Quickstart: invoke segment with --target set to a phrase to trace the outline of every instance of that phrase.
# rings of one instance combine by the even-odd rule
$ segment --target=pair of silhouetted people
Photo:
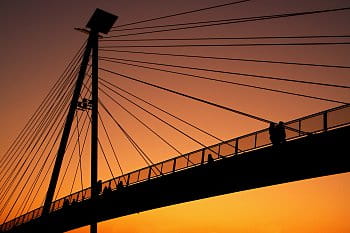
[[[76,198],[75,200],[74,198],[72,201],[71,203],[68,198],[65,198],[63,203],[63,207],[66,207],[75,205],[77,202]]]
[[[110,186],[106,186],[103,188],[103,192],[102,192],[104,195],[112,193],[112,188]],[[117,185],[117,190],[121,190],[124,186],[123,182],[121,181],[119,181]]]
[[[277,124],[273,122],[270,123],[269,132],[270,136],[270,140],[273,145],[279,145],[285,142],[286,138],[286,135],[284,123],[281,121]]]

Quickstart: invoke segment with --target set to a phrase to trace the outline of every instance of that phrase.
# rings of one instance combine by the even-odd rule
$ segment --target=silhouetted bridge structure
[[[111,57],[111,53],[124,53],[185,58],[211,59],[219,61],[235,61],[323,68],[350,69],[347,65],[307,63],[290,61],[264,60],[212,56],[196,54],[181,54],[120,50],[119,48],[227,47],[256,46],[299,46],[346,45],[350,42],[339,40],[350,37],[346,35],[273,36],[245,37],[167,38],[117,39],[124,36],[140,35],[193,28],[223,25],[229,23],[239,23],[350,10],[350,6],[322,10],[258,16],[182,24],[175,24],[120,29],[113,26],[118,17],[97,8],[85,28],[78,30],[89,33],[87,41],[75,56],[13,144],[1,159],[0,163],[2,176],[0,191],[0,216],[4,222],[0,227],[0,232],[19,233],[50,232],[59,233],[90,225],[90,233],[97,233],[97,223],[102,221],[175,204],[251,189],[350,171],[350,159],[348,145],[350,137],[350,106],[348,102],[266,87],[199,75],[189,72],[178,72],[173,69],[182,69],[220,74],[322,87],[336,88],[348,91],[350,86],[305,80],[205,68],[127,59]],[[272,125],[273,121],[201,98],[184,92],[159,85],[151,81],[129,75],[117,73],[117,69],[109,70],[111,63],[130,66],[133,73],[143,73],[144,69],[214,82],[218,84],[232,85],[334,103],[337,107],[285,123],[286,143],[271,145],[269,128],[225,141],[174,115],[106,80],[99,75],[99,71],[133,83],[144,85],[189,100]],[[140,123],[180,155],[162,162],[154,164],[115,118],[99,97],[99,89],[111,103],[116,104]],[[111,92],[135,106],[200,145],[201,149],[183,154],[109,94]],[[99,105],[143,159],[149,166],[124,174],[99,111]],[[216,139],[219,143],[208,147],[174,125],[161,118],[124,96],[119,91],[126,93],[136,99]],[[247,40],[328,39],[336,39],[336,41],[272,43],[226,43],[168,44],[156,45],[144,44],[120,45],[118,41],[138,42],[163,41]],[[69,195],[59,193],[78,143],[79,157]],[[82,159],[86,137],[90,132],[90,157],[89,184],[83,185]],[[107,138],[119,167],[121,176],[115,177],[100,143]],[[121,27],[252,1],[243,0],[117,26]],[[102,183],[98,181],[98,151],[101,150],[113,178]],[[46,174],[52,171],[43,206],[38,208],[41,188],[46,181]],[[170,27],[182,27],[133,33],[117,34],[121,31]],[[81,187],[73,189],[79,168]],[[106,134],[106,138],[99,134],[99,119]],[[84,144],[80,145],[80,134],[85,131]],[[109,65],[99,68],[99,58]],[[109,53],[108,57],[99,55],[100,51]],[[66,165],[64,175],[60,173],[62,165]],[[99,49],[99,37],[105,44]],[[70,152],[72,157],[65,160],[65,154]],[[71,141],[76,141],[75,147],[69,147]],[[110,31],[117,35],[103,36]],[[85,120],[79,125],[79,120],[84,116]],[[56,190],[60,177],[62,182]],[[100,80],[103,88],[99,87]],[[57,199],[60,195],[65,197]]]
[[[49,226],[55,226],[55,232],[62,232],[88,225],[95,221],[102,221],[156,208],[224,194],[316,177],[347,172],[350,172],[350,159],[348,147],[350,136],[350,105],[345,105],[295,120],[286,123],[287,142],[279,146],[271,146],[268,129],[261,130],[161,162],[104,182],[101,188],[110,187],[111,191],[101,192],[95,200],[91,199],[91,189],[86,189],[52,202],[50,214],[44,217],[41,216],[43,208],[39,208],[16,218],[0,226],[0,231],[17,233],[22,232],[39,232]],[[208,162],[209,153],[214,158],[214,162]],[[118,187],[119,180],[124,183],[124,187]],[[65,200],[69,201],[69,205],[64,204]],[[51,227],[49,232],[54,232]]]

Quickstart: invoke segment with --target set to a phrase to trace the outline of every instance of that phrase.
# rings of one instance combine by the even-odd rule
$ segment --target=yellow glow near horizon
[[[148,232],[159,233],[165,232],[172,233],[226,233],[230,232],[251,233],[307,233],[322,232],[329,233],[350,232],[350,227],[348,220],[350,213],[350,205],[348,198],[350,191],[350,173],[341,174],[277,185],[209,198],[143,212],[99,223],[99,232],[118,233],[144,233]],[[85,227],[69,232],[74,233],[89,233],[89,228]]]

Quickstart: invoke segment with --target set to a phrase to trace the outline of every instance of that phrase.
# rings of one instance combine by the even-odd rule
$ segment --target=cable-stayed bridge
[[[349,172],[350,168],[346,144],[349,137],[350,107],[347,100],[340,100],[317,95],[258,85],[252,82],[242,82],[221,77],[233,75],[255,79],[324,88],[331,88],[340,92],[349,90],[350,86],[345,83],[329,83],[213,68],[209,66],[195,66],[163,61],[164,57],[178,59],[209,60],[219,62],[248,62],[261,64],[294,66],[347,71],[350,67],[344,64],[309,63],[305,62],[224,57],[210,55],[163,52],[158,49],[171,48],[211,48],[275,46],[346,46],[348,35],[261,36],[247,37],[215,37],[123,39],[123,37],[145,35],[164,32],[268,20],[348,11],[350,7],[344,7],[289,13],[175,24],[129,28],[135,24],[152,22],[172,17],[250,2],[245,0],[195,10],[112,27],[117,17],[101,10],[97,10],[84,29],[78,30],[89,33],[89,37],[6,153],[0,161],[2,179],[0,195],[2,224],[0,232],[35,232],[40,231],[63,232],[90,224],[92,232],[97,232],[97,222],[160,207],[228,193],[321,176]],[[198,80],[205,80],[220,85],[231,85],[338,105],[323,111],[285,122],[283,128],[286,136],[280,142],[272,144],[274,131],[274,121],[218,102],[197,96],[162,83],[140,78],[145,71],[173,75],[185,76]],[[145,99],[115,83],[107,75],[135,84],[128,85],[141,85],[220,110],[260,122],[265,125],[262,130],[227,140],[223,139]],[[157,163],[120,121],[119,115],[113,112],[116,106],[179,156]],[[114,134],[111,125],[115,127],[146,164],[143,168],[126,172],[116,151]],[[159,121],[201,148],[185,154],[162,135],[163,131],[150,126],[149,118]],[[217,141],[209,146],[167,119],[165,115]],[[112,178],[100,180],[98,171],[100,167],[98,157],[105,161],[105,170],[109,171]],[[113,57],[113,53],[134,55],[140,59]],[[226,43],[238,40],[259,40],[264,42],[242,43]],[[146,60],[147,56],[155,56],[160,59]],[[110,30],[118,35],[105,36]],[[288,42],[274,42],[286,38]],[[118,168],[113,168],[111,157]],[[117,169],[120,175],[114,175]]]
[[[286,126],[296,126],[315,129],[308,135],[299,134],[293,131],[287,132],[288,138],[286,143],[275,147],[270,144],[268,129],[262,130],[168,160],[161,162],[104,182],[95,204],[97,209],[91,209],[91,187],[54,201],[51,207],[51,217],[47,220],[49,224],[62,227],[59,231],[66,231],[90,224],[91,210],[97,215],[97,220],[101,221],[143,211],[183,202],[234,192],[287,182],[316,177],[346,172],[350,171],[350,160],[346,145],[350,134],[350,106],[346,105],[289,122]],[[42,228],[41,218],[43,207],[36,209],[2,225],[2,231],[14,229],[14,232],[30,232]],[[209,154],[214,158],[213,162],[208,161]],[[65,205],[65,200],[69,200],[69,204]]]

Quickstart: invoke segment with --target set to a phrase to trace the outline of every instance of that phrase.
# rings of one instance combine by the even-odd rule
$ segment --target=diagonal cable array
[[[253,1],[254,0],[240,0],[238,1],[234,1],[223,4],[216,5],[198,9],[182,12],[177,13],[164,16],[157,17],[149,19],[143,20],[138,21],[121,25],[115,26],[114,28],[119,27],[117,28],[133,25],[148,22],[155,21],[168,18],[190,14],[206,11],[219,8],[224,7],[230,6],[242,3]]]
[[[225,40],[259,40],[280,39],[309,39],[330,38],[349,38],[350,36],[350,35],[305,35],[303,36],[266,36],[244,37],[212,37],[180,38],[154,38],[132,39],[105,39],[101,41],[104,42],[144,42],[163,41],[203,41],[212,40],[216,41]]]
[[[207,80],[213,82],[250,88],[260,91],[276,92],[281,94],[336,104],[348,104],[348,102],[325,97],[276,88],[275,86],[281,83],[297,85],[311,86],[315,88],[327,88],[331,91],[342,90],[348,90],[350,85],[308,80],[297,78],[238,71],[239,65],[233,70],[229,70],[187,65],[191,61],[196,64],[201,61],[209,63],[213,61],[238,62],[275,65],[287,65],[291,67],[309,68],[350,69],[348,65],[311,62],[305,62],[271,59],[257,59],[246,57],[232,57],[212,55],[210,48],[216,48],[223,52],[228,47],[277,47],[298,46],[302,48],[315,49],[320,46],[328,48],[336,45],[346,48],[349,44],[347,33],[331,33],[311,35],[278,35],[234,36],[209,36],[211,35],[188,37],[184,36],[185,31],[198,28],[209,28],[226,25],[270,21],[277,19],[292,19],[298,17],[312,15],[321,15],[340,12],[347,13],[350,7],[331,8],[308,11],[290,12],[225,19],[180,23],[139,26],[130,27],[135,24],[158,21],[169,16],[157,17],[117,27],[112,31],[116,34],[102,38],[103,45],[101,50],[105,55],[100,56],[100,61],[104,64],[99,71],[113,76],[117,75],[119,79],[108,79],[100,77],[101,91],[104,95],[152,132],[152,128],[145,125],[143,121],[130,112],[127,108],[108,93],[110,92],[156,118],[160,117],[151,112],[120,93],[123,92],[138,100],[191,126],[193,125],[173,114],[168,112],[122,88],[123,83],[122,79],[127,79],[134,82],[186,98],[253,119],[266,123],[272,123],[269,119],[228,107],[221,104],[197,97],[191,94],[177,91],[173,88],[158,85],[145,79],[150,76],[154,79],[160,79],[174,73],[172,79],[186,86],[186,81],[179,78],[179,75],[193,78],[197,80]],[[176,32],[182,36],[162,37],[146,37],[150,34],[160,34],[167,32]],[[203,71],[212,74],[226,75],[225,80],[212,76],[204,76]],[[260,81],[269,80],[267,84],[255,85],[250,82],[252,78]],[[191,48],[203,48],[203,54],[194,54]],[[180,49],[182,53],[163,51],[168,49]],[[139,150],[134,140],[130,139],[131,143]],[[145,77],[137,76],[133,73],[141,74],[146,73]],[[220,141],[218,137],[213,134],[207,134]],[[144,48],[145,51],[133,50],[135,48]],[[241,78],[240,83],[230,79],[235,79]],[[193,128],[203,132],[207,132],[197,127]],[[200,146],[205,148],[205,145],[199,142]],[[231,41],[242,41],[242,43],[236,43]],[[297,130],[286,127],[293,132]],[[191,140],[198,141],[188,135]],[[141,55],[142,59],[134,58]],[[273,88],[266,86],[274,84]],[[110,56],[111,53],[119,56]],[[173,14],[168,17],[178,16]],[[143,37],[131,37],[133,36],[145,36]],[[127,131],[123,127],[121,131]],[[194,42],[189,44],[183,42]],[[131,48],[126,50],[120,48]],[[297,132],[303,134],[308,132]],[[166,59],[170,62],[162,61]],[[199,74],[192,71],[201,72]],[[108,113],[112,118],[112,113]],[[127,133],[126,137],[131,137]],[[182,65],[178,64],[181,60]]]
[[[101,84],[105,87],[107,83],[109,85],[109,89],[112,88],[114,88],[123,92],[133,97],[138,100],[139,100],[156,109],[166,114],[183,123],[184,123],[192,128],[193,128],[199,131],[220,142],[223,142],[223,140],[208,132],[181,118],[155,105],[148,101],[141,98],[122,88],[117,86],[110,82],[100,77],[100,81],[104,82]]]
[[[238,40],[249,40],[294,39],[339,39],[348,38],[347,34],[334,35],[330,34],[320,35],[280,36],[218,37],[212,37],[208,36],[204,37],[184,38],[142,38],[120,39],[116,37],[150,34],[157,32],[175,31],[185,29],[190,29],[199,27],[216,26],[234,23],[254,22],[282,18],[288,18],[298,16],[315,15],[319,15],[327,13],[347,12],[350,8],[346,6],[345,7],[331,8],[309,11],[292,12],[276,14],[214,20],[171,24],[139,27],[116,29],[113,32],[129,31],[162,28],[166,27],[166,29],[117,35],[112,35],[101,40],[104,42],[146,42],[169,41],[209,41],[213,40],[217,41]],[[186,76],[199,79],[204,79],[228,84],[241,86],[273,92],[307,98],[339,104],[346,104],[347,102],[305,94],[286,91],[285,90],[229,81],[210,77],[166,69],[158,68],[160,66],[210,72],[230,75],[253,78],[260,79],[266,79],[294,83],[307,84],[319,86],[349,89],[350,86],[331,83],[316,82],[312,81],[256,74],[234,71],[221,70],[198,67],[178,65],[167,63],[158,63],[150,61],[134,59],[119,58],[107,56],[100,56],[101,60],[144,69],[152,70]],[[303,42],[273,43],[250,43],[234,44],[230,43],[206,44],[147,44],[143,45],[135,44],[130,45],[120,44],[114,45],[114,44],[102,46],[102,51],[107,52],[115,52],[138,55],[154,55],[193,58],[225,60],[230,61],[238,61],[275,64],[332,68],[349,68],[349,66],[343,65],[338,65],[296,62],[266,60],[210,56],[187,54],[178,54],[157,52],[124,50],[116,50],[111,48],[152,48],[157,49],[189,47],[206,47],[249,46],[287,46],[291,45],[296,46],[332,45],[349,45],[348,41],[321,41]],[[168,29],[168,27],[177,27],[180,26],[185,26],[187,27],[173,28]],[[160,20],[162,17],[150,20]]]
[[[19,152],[23,155],[18,157],[17,161],[13,160],[8,164],[4,164],[7,170],[12,170],[12,172],[5,175],[1,182],[2,187],[1,192],[1,202],[6,204],[1,205],[1,215],[3,216],[4,222],[8,219],[25,213],[31,210],[35,206],[41,205],[40,200],[45,192],[45,187],[48,181],[47,176],[52,167],[57,149],[57,143],[62,131],[62,126],[64,122],[65,113],[69,104],[73,90],[73,86],[77,72],[79,62],[81,55],[80,50],[78,58],[70,64],[64,77],[58,84],[54,86],[53,90],[46,103],[46,109],[41,110],[43,115],[38,118],[35,129],[30,139],[29,135],[27,142],[22,142],[22,148],[12,149],[15,152]],[[85,124],[85,121],[82,127],[76,126],[76,130],[72,132],[69,144],[78,132],[78,140],[75,145],[79,144],[79,135],[79,131],[82,132]],[[82,147],[79,146],[79,159],[81,189],[84,187],[82,183],[81,155],[84,147],[85,142]],[[75,180],[74,176],[71,192],[72,192]],[[82,98],[86,98],[86,94],[81,94]],[[5,174],[6,170],[1,170]],[[76,116],[78,124],[78,116]],[[4,160],[3,162],[9,162]]]
[[[184,30],[199,28],[219,26],[223,25],[243,23],[250,22],[262,21],[276,19],[293,17],[320,14],[344,11],[350,10],[350,7],[341,7],[339,8],[326,9],[320,10],[310,11],[298,12],[278,14],[271,15],[255,16],[251,17],[233,18],[221,20],[207,21],[202,21],[190,23],[155,26],[156,27],[163,27],[184,26],[184,27],[181,27],[166,29],[155,30],[142,32],[129,33],[112,36],[105,37],[106,39],[123,37],[128,36],[142,35],[149,34],[164,32]],[[193,26],[185,26],[183,25],[195,25]]]
[[[295,83],[299,83],[315,85],[321,86],[332,87],[342,88],[349,89],[350,87],[350,86],[340,85],[328,83],[315,82],[303,80],[290,79],[286,78],[267,76],[253,74],[234,72],[226,71],[211,69],[195,67],[184,66],[176,65],[161,63],[149,62],[137,60],[121,59],[112,57],[100,57],[102,61],[115,62],[121,64],[129,64],[134,65],[130,63],[125,63],[119,62],[117,61],[122,61],[138,63],[161,66],[177,68],[188,69],[200,71],[207,71],[217,73],[227,74],[234,75],[249,77],[262,79],[266,79],[282,81]],[[144,66],[138,65],[139,67],[159,70],[160,71],[168,71],[163,69],[158,69],[147,66]],[[184,74],[182,73],[176,73],[179,74]]]
[[[29,211],[32,207],[34,201],[43,186],[44,181],[46,181],[47,176],[53,165],[56,155],[54,158],[50,163],[49,166],[41,180],[41,181],[38,187],[34,187],[39,181],[40,176],[44,168],[44,166],[41,167],[40,170],[37,175],[34,182],[31,187],[31,191],[29,192],[25,198],[26,201],[23,206],[24,206],[21,212],[19,213],[23,214]],[[63,125],[60,130],[61,130],[59,135],[58,133],[55,139],[55,145],[58,140],[62,130],[63,130]],[[56,149],[56,147],[51,147],[50,151],[47,153],[50,155],[52,153],[53,149]],[[34,192],[34,188],[36,188],[35,194],[33,196],[31,201],[30,202],[30,198],[33,192]],[[79,131],[78,124],[73,134],[78,130],[78,134],[79,135]],[[24,209],[28,203],[30,203],[25,211],[24,210]],[[45,165],[49,156],[48,157],[47,155],[44,165]],[[59,125],[62,125],[63,123],[62,119],[61,120]],[[86,137],[85,135],[84,143],[82,148],[84,148],[84,146]],[[73,138],[71,138],[68,144],[68,145],[71,143],[72,139]],[[83,188],[82,179],[81,181],[82,188]],[[18,213],[14,216],[18,216],[19,214]],[[82,172],[80,169],[81,173],[81,177],[82,176]],[[63,118],[65,116],[63,114],[62,118]],[[77,117],[77,121],[78,123],[78,118]],[[80,138],[79,137],[78,135],[78,139]],[[78,155],[81,156],[81,154]],[[67,101],[69,100],[68,98]]]
[[[100,104],[105,111],[110,117],[122,132],[142,158],[148,166],[152,165],[154,164],[152,160],[150,158],[144,151],[133,139],[130,135],[124,128],[115,118],[113,115],[101,101]]]
[[[72,68],[73,63],[77,62],[77,60],[81,56],[81,52],[84,46],[82,45],[78,52],[77,52],[60,77],[53,86],[52,88],[31,117],[17,137],[13,142],[9,148],[0,159],[0,167],[2,172],[5,172],[4,167],[12,166],[10,162],[14,162],[13,157],[14,159],[14,154],[18,153],[18,152],[22,147],[24,143],[29,140],[30,135],[29,133],[33,131],[35,126],[41,123],[38,123],[45,112],[49,109],[49,105],[51,101],[52,101],[57,97],[59,93],[58,88],[61,88],[67,85],[67,80],[63,80],[67,77],[72,75],[74,71]],[[19,144],[22,143],[22,145]]]
[[[171,93],[191,99],[200,102],[219,108],[247,117],[253,119],[263,122],[267,123],[271,123],[273,121],[265,119],[261,117],[257,116],[247,113],[234,109],[225,106],[206,100],[195,97],[184,93],[180,92],[167,88],[154,84],[126,75],[106,69],[101,67],[100,69],[111,74],[117,75],[120,77],[144,84],[158,89]]]
[[[108,48],[106,49],[113,48],[169,48],[190,47],[242,47],[263,46],[307,46],[328,45],[349,45],[350,43],[350,42],[306,42],[302,43],[255,43],[227,44],[181,44],[159,45],[120,45],[104,46],[101,48]]]
[[[105,95],[125,111],[140,123],[145,127],[151,132],[155,135],[162,141],[168,145],[170,147],[176,152],[180,155],[182,154],[178,149],[161,136],[154,130],[149,126],[146,124],[141,120],[136,115],[132,113],[126,108],[112,97],[102,89],[100,89],[104,95]],[[109,89],[109,88],[102,83],[105,87]],[[119,93],[115,92],[116,93],[119,95]],[[113,89],[112,91],[114,92]],[[125,98],[124,95],[123,97]],[[128,100],[130,101],[129,98]],[[122,96],[121,94],[120,96]]]
[[[19,143],[10,151],[15,159],[10,160],[2,165],[6,168],[1,171],[2,173],[0,199],[1,206],[0,213],[3,217],[5,221],[14,214],[14,211],[17,207],[17,214],[24,211],[28,205],[32,194],[34,193],[34,187],[38,181],[40,175],[49,161],[52,157],[52,149],[56,143],[58,137],[61,132],[64,114],[63,113],[68,106],[69,100],[72,93],[72,86],[74,82],[74,75],[76,74],[78,66],[77,65],[81,57],[81,48],[72,60],[63,74],[55,84],[32,118],[34,121],[30,122],[32,128],[28,128],[27,134],[23,136],[24,140]],[[34,176],[34,172],[39,172]]]
[[[261,63],[276,64],[303,66],[315,67],[336,68],[349,69],[350,67],[350,66],[335,65],[327,64],[304,63],[296,62],[281,61],[271,60],[263,60],[251,59],[241,58],[223,57],[211,56],[207,56],[188,54],[184,54],[162,53],[153,52],[139,51],[121,50],[105,49],[101,49],[101,51],[110,52],[133,54],[149,55],[166,56],[172,57],[187,58],[197,58],[209,60],[235,61],[249,62],[256,63]]]
[[[78,117],[80,110],[78,109],[75,114],[76,121],[78,122],[84,117],[81,131],[77,124],[75,128],[71,134],[67,146],[68,149],[73,141],[74,145],[70,152],[67,148],[66,151],[68,158],[67,166],[64,167],[62,173],[58,187],[56,191],[55,199],[58,199],[62,187],[69,185],[71,186],[71,193],[74,186],[76,175],[74,175],[73,181],[71,185],[66,183],[68,182],[65,179],[68,173],[71,164],[75,154],[76,154],[76,149],[79,148],[80,142],[79,137],[80,139],[80,134],[86,127],[85,135],[83,141],[82,147],[80,149],[78,154],[78,158],[77,167],[74,173],[77,174],[77,169],[81,167],[81,158],[85,149],[86,141],[90,128],[89,113],[82,109],[82,113]],[[86,74],[87,79],[85,80],[84,87],[85,87],[80,94],[81,99],[87,99],[91,97],[91,91],[86,87],[91,81]],[[81,186],[83,186],[82,175],[82,170],[80,171],[81,179]],[[77,140],[74,143],[73,140]],[[78,137],[73,137],[76,135]]]
[[[173,71],[162,69],[155,68],[141,65],[137,65],[129,63],[115,61],[111,61],[113,62],[126,65],[144,68],[154,70],[166,72],[170,73],[183,75],[192,77],[202,79],[218,82],[235,85],[253,88],[267,91],[276,92],[280,93],[285,94],[302,97],[319,100],[335,103],[342,104],[348,104],[345,102],[340,101],[319,97],[313,96],[297,93],[291,92],[275,89],[267,88],[259,86],[256,86],[248,84],[240,83],[229,81],[212,78],[203,76],[196,75],[185,73]],[[329,84],[320,83],[316,85],[323,85],[336,87],[343,88],[350,88],[347,86],[341,86],[330,84]],[[252,76],[255,77],[267,78],[267,76]],[[296,80],[292,81],[298,82],[300,82]],[[111,60],[107,60],[105,61],[109,61]],[[243,74],[238,74],[241,75]],[[248,75],[251,76],[253,75]],[[311,83],[314,84],[316,83]]]
[[[103,80],[102,86],[108,90],[112,92],[128,102],[142,110],[146,113],[163,123],[167,126],[181,134],[190,140],[194,142],[202,147],[207,147],[207,146],[190,135],[177,127],[173,124],[172,124],[153,113],[131,100],[111,87],[115,87],[118,89],[120,89],[112,84],[111,84],[103,79],[100,80]],[[151,132],[154,134],[162,141],[174,150],[179,154],[183,154],[177,149],[165,139],[157,133],[149,126],[133,114],[124,106],[117,101],[110,95],[105,91],[101,89],[102,93],[108,97],[125,111],[127,112]],[[224,141],[217,137],[207,132],[202,129],[191,124],[163,110],[162,111],[167,113],[169,115],[182,122],[184,122],[199,131],[214,138],[219,141]],[[159,109],[159,108],[152,104],[142,99],[138,98],[139,99],[144,102],[147,103],[155,108]],[[189,160],[188,161],[189,163],[193,163]],[[105,85],[110,84],[110,86]]]
[[[166,121],[162,119],[156,115],[147,110],[134,102],[127,98],[125,96],[110,88],[104,84],[102,82],[102,85],[108,89],[121,97],[125,99],[134,105],[141,109],[145,112],[154,117],[165,124],[182,134],[191,140],[199,144],[200,146],[205,147],[207,146],[192,137],[186,133],[182,131],[176,127],[172,125]],[[119,105],[119,103],[117,102],[109,95],[104,91],[102,89],[102,92],[106,95],[113,101]],[[173,148],[174,148],[172,145],[170,146]],[[175,150],[178,152],[179,152],[177,149]],[[168,141],[167,144],[169,145]]]

